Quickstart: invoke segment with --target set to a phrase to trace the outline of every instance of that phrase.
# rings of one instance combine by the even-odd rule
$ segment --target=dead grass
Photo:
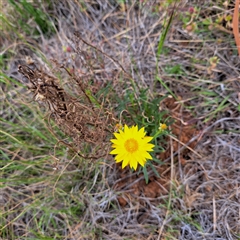
[[[72,1],[57,3],[53,1],[52,12],[58,25],[58,33],[48,39],[43,35],[35,42],[28,37],[30,44],[18,39],[14,41],[6,30],[6,38],[1,40],[4,47],[1,51],[7,59],[3,69],[1,88],[2,99],[1,110],[1,122],[2,126],[1,149],[2,158],[0,199],[1,211],[1,239],[187,239],[211,240],[240,239],[240,201],[239,196],[240,172],[240,116],[239,112],[240,98],[239,70],[240,64],[231,29],[227,20],[217,21],[222,16],[232,15],[234,7],[233,2],[224,7],[224,2],[199,1],[180,1],[162,53],[157,61],[157,48],[165,18],[172,8],[156,1],[145,1],[140,5],[133,1],[124,4],[108,1]],[[148,87],[150,96],[167,94],[166,88],[156,79],[156,74],[178,98],[178,101],[162,102],[161,109],[167,109],[176,121],[172,127],[175,135],[169,142],[165,155],[161,156],[165,165],[159,167],[160,179],[153,177],[151,171],[149,187],[144,186],[144,178],[128,171],[122,172],[107,155],[108,148],[101,150],[101,144],[108,141],[107,135],[113,128],[117,112],[117,100],[113,97],[124,95],[133,80],[137,87]],[[24,89],[30,80],[34,98],[40,105],[30,102],[32,95]],[[37,66],[36,70],[26,65],[26,57]],[[21,71],[28,78],[24,78],[17,72],[19,64],[26,69]],[[74,39],[74,31],[80,32],[83,41]],[[91,157],[95,156],[94,161],[90,161],[85,154],[89,154],[89,149],[93,149]],[[209,60],[213,57],[218,57],[217,65]],[[43,56],[56,62],[43,62]],[[196,14],[188,17],[194,6]],[[99,125],[94,127],[95,119],[99,119]],[[49,107],[54,121],[49,118]],[[92,135],[93,128],[100,130]],[[33,50],[31,45],[37,46],[38,50]],[[111,91],[107,87],[110,81]],[[83,144],[88,141],[91,146]],[[60,126],[62,133],[56,125]],[[50,135],[49,125],[52,129]],[[193,31],[197,24],[197,30]]]

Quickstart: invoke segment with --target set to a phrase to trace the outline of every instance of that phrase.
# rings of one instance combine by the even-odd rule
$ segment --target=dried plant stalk
[[[77,89],[78,97],[74,97],[67,91],[63,87],[58,79],[49,75],[45,72],[36,68],[34,70],[26,65],[19,65],[19,72],[28,79],[30,83],[29,88],[34,94],[35,100],[42,103],[47,108],[49,115],[56,123],[72,140],[67,142],[60,139],[59,140],[79,152],[83,146],[87,144],[91,147],[90,154],[89,153],[83,157],[98,158],[106,154],[108,144],[109,144],[107,140],[109,135],[113,130],[116,121],[111,112],[103,108],[93,97],[85,79],[69,72],[66,67],[62,66],[67,72],[69,76],[69,84],[73,86],[73,88]]]

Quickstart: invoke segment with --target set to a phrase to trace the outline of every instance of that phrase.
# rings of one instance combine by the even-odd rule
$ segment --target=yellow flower
[[[112,148],[114,148],[115,149],[110,152],[110,154],[115,155],[115,159],[117,163],[122,162],[122,168],[124,168],[128,165],[132,168],[136,170],[138,165],[144,166],[147,160],[148,159],[152,159],[152,157],[148,152],[154,151],[153,150],[154,144],[152,144],[148,143],[154,138],[147,136],[145,136],[146,134],[144,127],[139,130],[138,131],[138,126],[133,126],[129,128],[126,124],[123,130],[119,129],[119,132],[113,134],[117,138],[115,139],[111,139],[112,144],[113,142]]]
[[[164,123],[160,123],[159,126],[159,131],[163,131],[167,129],[167,125]]]
[[[122,125],[121,123],[117,123],[115,126],[114,131],[117,132],[124,127]]]

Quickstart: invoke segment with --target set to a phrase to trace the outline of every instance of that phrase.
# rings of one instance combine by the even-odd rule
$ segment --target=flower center
[[[126,150],[131,153],[132,153],[138,150],[138,143],[135,139],[131,138],[127,140],[126,140],[124,145]]]

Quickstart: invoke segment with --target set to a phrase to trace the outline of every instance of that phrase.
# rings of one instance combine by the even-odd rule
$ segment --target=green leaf
[[[155,167],[150,161],[149,164],[153,171],[157,177],[161,177],[160,176]]]
[[[146,184],[148,184],[149,179],[147,170],[146,165],[143,167],[143,172]]]

